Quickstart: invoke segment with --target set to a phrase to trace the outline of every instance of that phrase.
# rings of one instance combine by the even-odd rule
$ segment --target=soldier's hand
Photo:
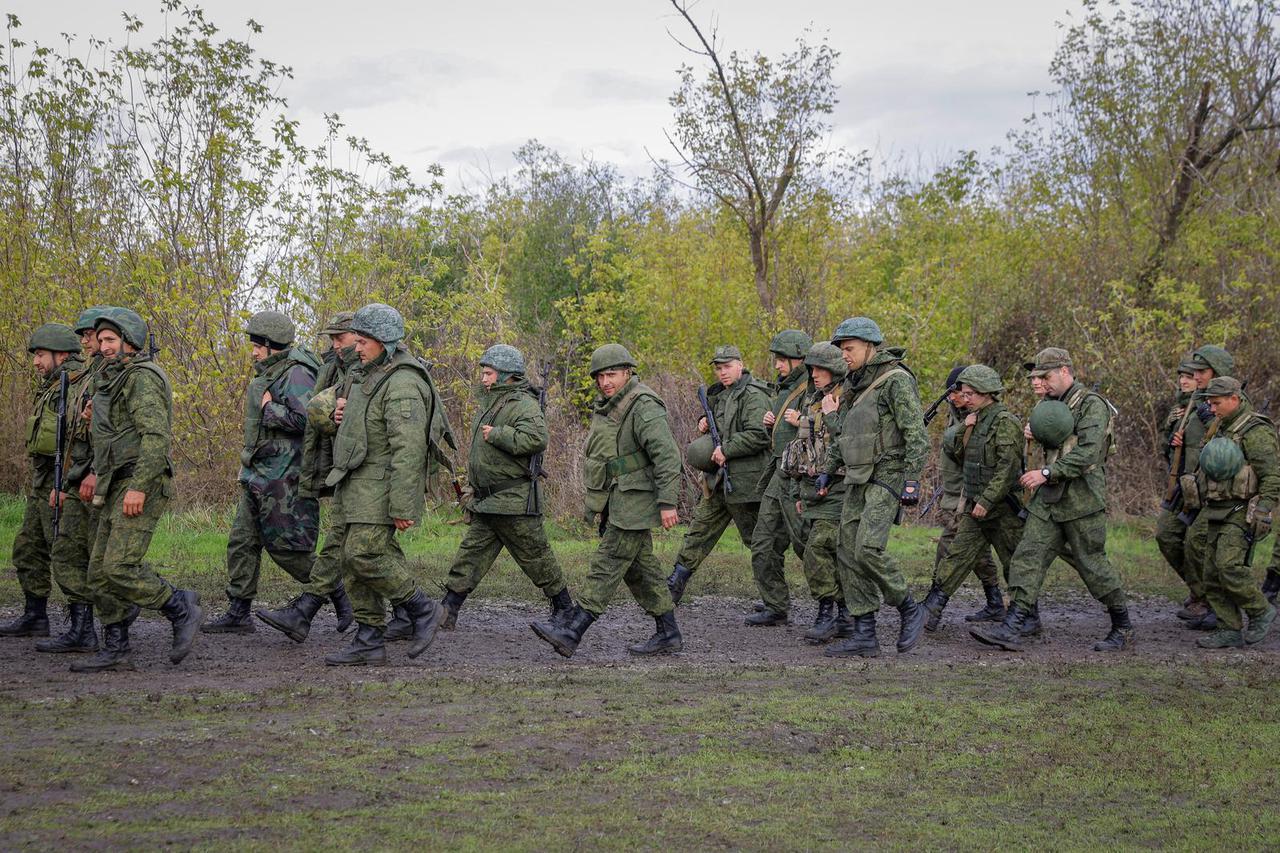
[[[143,492],[132,489],[128,489],[125,494],[123,504],[123,513],[125,517],[133,518],[138,516],[143,512],[146,496]]]
[[[784,418],[789,425],[799,427],[801,420],[801,414],[798,410],[792,409],[787,409],[784,413]]]
[[[96,474],[90,473],[81,482],[79,489],[79,496],[82,501],[87,502],[91,502],[93,498],[96,485]]]
[[[1044,484],[1047,480],[1043,475],[1039,469],[1033,469],[1023,474],[1019,481],[1020,485],[1026,489],[1034,489]]]
[[[772,428],[776,422],[776,414],[770,410],[764,413],[762,421],[764,426],[767,428]]]
[[[831,475],[825,472],[818,475],[815,479],[816,490],[819,497],[824,497],[828,494]]]
[[[839,402],[832,394],[826,394],[821,401],[821,411],[825,414],[831,414],[837,411],[839,407]]]
[[[1029,440],[1033,439],[1034,437],[1031,430],[1029,422],[1024,425],[1024,437]]]
[[[697,427],[699,433],[704,434],[708,432],[708,424],[705,416],[699,419]]]
[[[87,421],[91,420],[93,409],[93,400],[91,399],[86,402],[81,414],[81,418]]]
[[[677,510],[673,508],[668,509],[661,509],[660,512],[661,523],[664,530],[668,530],[672,528],[677,524],[679,519]]]
[[[721,447],[717,446],[710,457],[714,464],[723,467],[726,462],[726,458]]]
[[[265,391],[263,395],[261,402],[261,407],[265,407],[267,405],[272,402],[272,397],[269,391]]]
[[[346,398],[338,398],[335,403],[335,409],[332,417],[336,424],[341,424],[346,403]]]
[[[967,427],[972,427],[976,426],[978,416],[978,412],[972,412],[967,415],[964,421],[964,425]]]
[[[494,428],[493,425],[483,425],[482,428],[482,433],[483,439],[487,442],[489,439],[490,434]]]
[[[804,506],[802,501],[797,500],[795,505],[796,507],[796,511],[797,515],[801,515],[804,511]]]
[[[1253,523],[1253,531],[1254,542],[1259,541],[1268,535],[1272,526],[1272,513],[1269,509],[1268,511],[1255,511]]]
[[[394,525],[397,531],[401,532],[405,531],[414,526],[415,522],[410,519],[393,519]]]
[[[975,504],[971,512],[972,517],[979,520],[983,519],[988,515],[988,511],[986,507],[980,504]]]
[[[1179,447],[1183,446],[1183,431],[1178,431],[1173,434],[1169,444],[1174,447]]]
[[[50,494],[48,499],[48,503],[51,508],[56,508],[59,504],[59,492],[55,489],[51,489]],[[61,499],[65,499],[65,494],[63,494]]]

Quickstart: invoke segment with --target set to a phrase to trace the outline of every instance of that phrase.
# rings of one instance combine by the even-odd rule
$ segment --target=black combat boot
[[[819,599],[815,620],[812,626],[805,634],[805,639],[812,643],[817,644],[823,643],[835,637],[838,629],[835,613],[835,597]]]
[[[667,580],[667,585],[670,592],[673,604],[679,605],[682,598],[689,580],[691,579],[693,572],[686,567],[681,563],[677,562],[672,572]]]
[[[26,594],[23,614],[16,620],[0,625],[0,636],[11,637],[48,637],[50,632],[47,614],[47,598]]]
[[[226,612],[220,616],[200,626],[200,630],[205,633],[226,633],[243,634],[252,633],[256,630],[252,617],[251,609],[252,599],[246,599],[229,597],[229,606]]]
[[[357,622],[357,629],[351,644],[344,650],[324,657],[325,665],[336,666],[382,666],[388,664],[384,638],[384,629]]]
[[[1201,631],[1218,631],[1218,621],[1216,613],[1210,608],[1204,615],[1197,619],[1189,620],[1184,623],[1186,629]]]
[[[780,612],[767,607],[763,610],[753,612],[744,618],[744,624],[748,626],[759,627],[786,625],[789,620],[787,612]]]
[[[663,654],[673,654],[682,650],[683,645],[682,636],[677,625],[674,610],[655,618],[656,629],[654,634],[642,644],[633,645],[628,647],[628,652],[633,655],[644,656]]]
[[[982,643],[1000,648],[1007,651],[1019,651],[1023,649],[1022,641],[1025,635],[1025,626],[1030,612],[1018,605],[1012,604],[1008,609],[1002,622],[990,627],[977,627],[969,629],[971,636]]]
[[[444,611],[443,618],[440,626],[440,630],[451,630],[455,628],[459,611],[468,594],[447,590],[440,603]]]
[[[308,635],[311,623],[326,601],[321,596],[304,592],[293,600],[284,608],[277,610],[257,610],[256,615],[260,620],[283,633],[296,643],[302,643]]]
[[[413,634],[407,655],[412,659],[419,656],[432,644],[443,615],[443,608],[423,593],[420,589],[416,589],[412,595],[400,603],[413,626]]]
[[[928,613],[925,608],[916,602],[908,591],[906,598],[898,607],[900,615],[900,632],[896,646],[898,653],[906,653],[915,648],[923,637],[925,623],[928,617]]]
[[[397,604],[392,610],[392,617],[385,630],[382,639],[388,642],[403,641],[411,639],[413,635],[413,625],[403,607]]]
[[[1276,603],[1277,594],[1280,593],[1280,574],[1273,570],[1268,569],[1261,587],[1261,591],[1269,603],[1274,604]]]
[[[563,618],[573,607],[573,602],[567,588],[565,588],[555,595],[549,598],[550,616],[553,621]]]
[[[1041,621],[1038,601],[1025,615],[1022,627],[1022,635],[1025,637],[1039,637],[1042,633],[1042,625]]]
[[[93,621],[92,604],[70,603],[68,607],[70,617],[68,630],[55,638],[36,642],[36,651],[50,653],[90,653],[98,651],[99,643]]]
[[[96,672],[116,670],[132,670],[136,668],[131,660],[128,633],[128,623],[123,621],[103,626],[103,646],[93,657],[73,663],[70,668],[72,672]]]
[[[1209,609],[1207,601],[1189,596],[1184,602],[1181,608],[1175,612],[1175,616],[1184,621],[1190,621],[1197,620],[1203,617]]]
[[[531,627],[540,638],[553,646],[557,653],[566,658],[572,657],[583,636],[596,617],[576,604],[561,619],[529,623]]]
[[[879,653],[879,646],[876,631],[876,616],[873,612],[862,616],[855,616],[852,620],[853,625],[851,636],[842,642],[828,646],[823,652],[826,657],[876,657]]]
[[[173,639],[169,660],[174,664],[180,663],[188,654],[201,627],[202,610],[199,605],[199,596],[197,592],[188,590],[175,590],[160,611],[172,623]]]
[[[836,606],[836,614],[835,618],[836,628],[834,639],[846,639],[854,636],[854,624],[849,615],[847,607],[843,600],[838,599]]]
[[[1006,610],[1001,589],[997,583],[989,586],[984,586],[986,601],[985,606],[979,610],[964,617],[966,622],[1002,621],[1005,615]]]
[[[1128,648],[1132,648],[1134,640],[1134,630],[1126,605],[1117,607],[1107,607],[1111,620],[1111,629],[1104,639],[1096,643],[1092,648],[1096,651],[1118,651]]]
[[[941,617],[950,597],[943,593],[940,586],[934,583],[921,605],[928,614],[924,629],[930,632],[936,631],[940,625]]]
[[[340,580],[337,587],[329,594],[329,599],[333,606],[337,620],[336,630],[340,633],[345,633],[354,622],[354,616],[353,607],[344,586]]]

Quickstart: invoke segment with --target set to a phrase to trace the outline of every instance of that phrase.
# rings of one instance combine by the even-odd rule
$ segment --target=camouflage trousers
[[[1243,627],[1242,612],[1252,618],[1263,615],[1270,606],[1255,581],[1250,563],[1249,544],[1246,539],[1245,511],[1236,511],[1222,521],[1203,520],[1206,513],[1201,513],[1193,527],[1202,527],[1206,546],[1203,581],[1206,599],[1217,617],[1219,625],[1223,629],[1239,630]]]
[[[803,557],[804,570],[811,592],[815,599],[838,598],[843,601],[843,595],[838,579],[838,552],[840,532],[840,522],[836,519],[821,518],[808,521],[809,529]]]
[[[653,550],[651,530],[625,530],[607,524],[604,534],[591,562],[588,574],[579,593],[577,605],[596,616],[603,614],[612,598],[620,582],[625,582],[636,601],[649,615],[657,617],[675,609],[666,582],[666,573],[659,564]]]
[[[331,508],[324,516],[323,536],[310,569],[310,581],[303,590],[327,598],[342,583],[342,570],[341,557],[344,539],[345,525],[338,512]]]
[[[971,517],[966,513],[940,508],[939,514],[942,527],[935,553],[935,565],[934,580],[937,584],[942,573],[940,567],[947,556],[957,535],[962,518]],[[999,585],[1000,578],[989,547],[982,546],[971,568],[985,588]],[[954,584],[957,590],[970,569],[966,568]],[[1017,530],[1020,538],[1022,524],[1018,521]],[[1008,561],[1006,557],[1002,562],[1007,572]],[[945,591],[946,595],[950,595],[955,591]],[[997,507],[989,516],[997,512]]]
[[[389,524],[349,523],[344,526],[342,549],[343,579],[358,623],[378,627],[385,627],[388,606],[399,604],[414,593],[417,585],[409,572],[405,556],[397,540],[395,527]]]
[[[1178,518],[1178,511],[1162,510],[1157,520],[1155,536],[1158,547],[1165,560],[1187,586],[1192,598],[1202,601],[1205,597],[1203,537],[1192,533],[1191,529]]]
[[[889,534],[900,510],[898,495],[875,483],[848,486],[842,510],[838,555],[839,580],[851,615],[862,616],[879,610],[882,596],[885,603],[895,607],[901,604],[910,593],[905,577],[887,552]]]
[[[796,511],[795,502],[785,496],[777,497],[766,494],[760,503],[754,530],[747,540],[750,545],[753,577],[762,600],[768,609],[785,614],[789,609],[789,590],[785,577],[785,555],[789,545],[799,557],[804,558],[808,524]],[[805,570],[814,598],[823,598],[834,594],[834,576],[825,579],[819,578],[817,586]]]
[[[88,581],[88,571],[94,537],[98,526],[99,511],[90,504],[85,503],[73,494],[69,494],[62,507],[58,537],[53,543],[51,557],[51,570],[53,578],[70,604],[92,604],[92,593]]]
[[[276,563],[298,582],[307,586],[306,590],[326,597],[331,590],[311,589],[311,576],[314,550],[281,550],[263,535],[264,512],[270,511],[264,504],[264,497],[241,485],[237,511],[228,536],[227,557],[228,584],[226,590],[229,598],[252,599],[257,596],[263,550],[267,552]]]
[[[159,609],[168,601],[174,589],[151,568],[143,562],[156,526],[168,505],[170,490],[168,480],[161,489],[146,496],[142,512],[138,516],[126,517],[123,512],[126,483],[113,484],[101,509],[89,565],[88,582],[101,623],[105,625],[122,621],[130,604],[149,609]]]
[[[465,595],[473,592],[492,567],[504,546],[525,575],[549,598],[559,594],[566,586],[560,567],[546,537],[542,516],[506,515],[472,513],[470,523],[451,566],[446,584],[446,589]]]
[[[695,507],[688,532],[684,537],[676,559],[693,573],[711,552],[730,523],[736,524],[742,542],[750,547],[760,507],[758,502],[735,504],[726,503],[723,491],[715,491],[708,497],[704,497]]]
[[[12,559],[20,586],[25,595],[48,599],[51,589],[52,512],[46,491],[43,497],[28,496],[21,524],[12,546]]]
[[[953,530],[944,550],[942,539],[939,543],[940,558],[935,567],[934,582],[948,598],[957,591],[971,571],[978,575],[984,587],[998,587],[1000,579],[991,557],[991,548],[995,549],[998,558],[1005,571],[1005,579],[1007,584],[1013,555],[1023,535],[1023,522],[1006,506],[996,506],[991,509],[986,517],[980,520],[967,513],[954,513],[946,520]]]
[[[1084,517],[1064,522],[1058,522],[1033,515],[1029,516],[1009,567],[1009,586],[1011,601],[1029,610],[1037,603],[1049,568],[1055,558],[1064,556],[1069,548],[1072,564],[1093,597],[1108,607],[1121,607],[1127,602],[1120,578],[1105,554],[1106,524],[1105,513],[1100,511]]]

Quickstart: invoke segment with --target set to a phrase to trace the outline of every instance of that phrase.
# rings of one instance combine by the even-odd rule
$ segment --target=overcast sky
[[[575,160],[584,155],[616,163],[626,174],[648,174],[648,150],[661,157],[669,153],[661,131],[672,115],[666,99],[676,85],[676,68],[691,57],[666,33],[689,34],[666,0],[477,0],[466,2],[371,0],[356,3],[319,0],[210,0],[203,5],[208,17],[229,34],[244,36],[243,22],[251,17],[265,28],[253,41],[264,56],[294,67],[294,77],[283,90],[307,140],[319,139],[322,113],[338,112],[351,130],[420,174],[429,162],[441,163],[451,186],[479,183],[481,173],[507,170],[513,149],[533,137]],[[1060,38],[1059,23],[1079,9],[1078,0],[899,0],[893,3],[849,0],[701,0],[693,11],[701,25],[716,19],[725,49],[783,54],[809,26],[841,53],[836,73],[840,101],[834,116],[833,145],[919,158],[929,166],[962,149],[989,150],[1031,111],[1030,91],[1050,89],[1047,67]],[[62,31],[122,40],[121,10],[141,16],[153,37],[163,29],[158,0],[9,0],[3,7],[23,20],[23,37],[53,45]]]

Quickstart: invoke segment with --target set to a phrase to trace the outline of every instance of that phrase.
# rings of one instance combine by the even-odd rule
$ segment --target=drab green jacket
[[[725,496],[726,504],[760,503],[762,490],[762,476],[773,458],[770,447],[770,436],[763,423],[764,414],[770,409],[770,398],[766,386],[745,370],[739,380],[729,387],[717,385],[709,390],[708,394],[721,440],[721,446],[727,461],[733,491]],[[714,485],[723,492],[723,479],[718,479]]]
[[[473,424],[468,460],[467,479],[475,494],[468,508],[475,512],[503,515],[524,515],[529,505],[529,494],[532,484],[529,475],[530,458],[547,447],[548,431],[536,394],[527,381],[523,379],[515,383],[498,386],[480,392],[481,412]],[[488,439],[483,436],[483,426],[492,426]]]
[[[609,525],[625,530],[646,530],[661,525],[659,509],[674,509],[677,505],[682,462],[667,416],[665,405],[657,394],[633,378],[611,398],[596,396],[585,452],[584,475],[587,485],[586,508],[589,515],[605,511]],[[635,459],[634,470],[614,476],[607,472],[608,460]],[[616,406],[634,392],[638,393],[619,423],[610,417]]]

